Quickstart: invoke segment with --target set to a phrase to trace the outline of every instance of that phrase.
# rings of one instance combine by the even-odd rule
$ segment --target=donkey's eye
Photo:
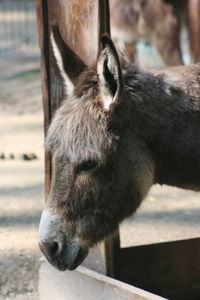
[[[79,173],[84,172],[90,171],[90,170],[94,169],[97,165],[98,164],[94,161],[88,160],[90,161],[85,161],[78,166],[78,171]]]

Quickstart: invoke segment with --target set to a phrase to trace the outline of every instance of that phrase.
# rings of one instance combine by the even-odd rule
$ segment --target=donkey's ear
[[[63,40],[59,30],[59,28],[56,24],[52,26],[51,38],[51,42],[53,51],[59,70],[64,82],[64,84],[68,93],[68,94],[72,94],[74,87],[77,81],[77,79],[81,73],[86,67],[84,63]]]
[[[118,55],[115,47],[110,37],[106,33],[101,37],[100,44],[100,50],[98,59],[97,64],[97,71],[99,79],[100,85],[100,91],[103,104],[105,109],[109,110],[110,104],[119,102],[123,87],[122,73],[121,69]]]

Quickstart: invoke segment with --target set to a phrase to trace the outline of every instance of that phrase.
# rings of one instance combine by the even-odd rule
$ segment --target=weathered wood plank
[[[118,268],[119,273],[117,278],[123,281],[156,294],[170,299],[181,300],[195,300],[200,299],[200,238],[196,239],[193,239],[178,241],[142,246],[121,249],[118,258],[119,265]]]
[[[76,271],[70,272],[71,271],[60,272],[56,270],[51,266],[45,262],[42,266],[40,270],[39,290],[40,296],[40,300],[53,300],[57,299],[62,300],[70,299],[77,300],[118,300],[116,299],[125,300],[164,300],[164,298],[154,295],[148,292],[142,290],[95,272],[83,267],[79,267]]]
[[[57,1],[53,0],[48,0],[48,6],[49,22],[50,26],[56,23],[59,27],[63,37],[68,46],[73,49],[74,52],[79,55],[86,64],[91,65],[95,62],[97,53],[98,43],[98,21],[98,0],[72,0],[68,1],[64,0]]]

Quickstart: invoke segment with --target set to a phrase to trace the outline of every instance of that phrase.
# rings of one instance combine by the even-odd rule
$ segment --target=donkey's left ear
[[[100,44],[100,49],[99,56],[97,62],[97,71],[99,79],[101,97],[105,110],[109,110],[111,104],[119,102],[123,87],[122,73],[121,69],[118,55],[115,47],[110,37],[106,34],[101,37]]]

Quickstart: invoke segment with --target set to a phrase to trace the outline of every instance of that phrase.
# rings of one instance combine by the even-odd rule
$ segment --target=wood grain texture
[[[98,16],[98,4],[97,0],[73,0],[69,1],[59,0],[48,0],[49,16],[49,25],[58,24],[63,38],[68,45],[75,53],[79,55],[82,60],[88,65],[94,64],[97,55],[98,37],[98,28],[97,24]]]

